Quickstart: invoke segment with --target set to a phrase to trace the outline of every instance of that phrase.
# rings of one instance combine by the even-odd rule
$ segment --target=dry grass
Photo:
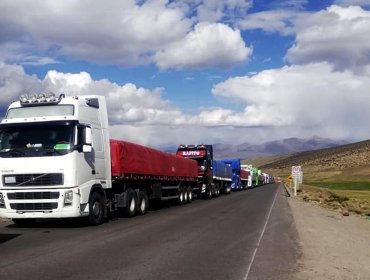
[[[360,215],[369,216],[370,214],[370,191],[363,191],[341,190],[336,190],[319,187],[312,186],[308,185],[301,185],[298,191],[298,196],[300,197],[305,201],[320,205],[320,206],[334,210],[339,211],[345,215],[347,215],[351,213]]]
[[[370,140],[360,142],[321,150],[298,153],[287,156],[262,158],[256,161],[264,172],[280,177],[287,178],[291,173],[291,166],[296,165],[301,165],[303,173],[303,180],[305,184],[300,190],[299,195],[303,199],[319,205],[346,213],[354,213],[362,215],[370,215]]]

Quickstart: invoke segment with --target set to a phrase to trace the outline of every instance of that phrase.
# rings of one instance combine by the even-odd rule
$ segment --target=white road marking
[[[243,280],[247,280],[252,266],[256,255],[259,247],[267,226],[272,210],[276,200],[277,195],[279,191],[280,186],[279,186],[276,191],[274,199],[269,211],[267,218],[260,236],[255,249],[252,255],[252,258],[247,270],[247,271],[243,279]]]

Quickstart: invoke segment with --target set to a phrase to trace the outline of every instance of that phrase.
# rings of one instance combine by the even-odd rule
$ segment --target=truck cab
[[[112,187],[107,112],[105,98],[101,96],[66,97],[62,94],[58,97],[53,94],[34,94],[30,96],[22,95],[20,100],[12,103],[9,107],[0,125],[0,217],[11,218],[16,223],[20,223],[26,220],[38,218],[89,217],[90,222],[94,223],[94,219],[99,221],[104,214],[104,190]]]
[[[194,190],[194,193],[197,195],[205,196],[209,198],[216,194],[215,185],[214,187],[213,180],[212,166],[213,156],[213,150],[212,145],[206,145],[200,144],[202,145],[180,145],[177,150],[176,155],[187,158],[192,159],[197,161],[198,167],[198,181],[197,186]]]

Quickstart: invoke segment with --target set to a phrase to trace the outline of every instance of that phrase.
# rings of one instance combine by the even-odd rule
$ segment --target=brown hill
[[[272,158],[267,158],[263,159],[264,163],[259,160],[258,164],[263,171],[279,176],[288,176],[291,172],[291,166],[296,165],[301,165],[306,180],[316,180],[325,181],[329,180],[342,181],[370,181],[370,140],[329,148],[292,154],[291,155]]]

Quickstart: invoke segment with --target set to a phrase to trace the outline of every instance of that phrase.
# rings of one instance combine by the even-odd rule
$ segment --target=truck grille
[[[59,192],[21,192],[19,193],[8,193],[7,196],[9,200],[16,200],[31,199],[29,200],[36,199],[58,199],[59,197]]]
[[[58,207],[58,203],[10,203],[10,205],[11,209],[16,210],[24,211],[31,210],[42,211],[55,209]]]
[[[63,175],[62,173],[46,173],[44,174],[27,174],[7,175],[3,175],[3,185],[6,186],[47,186],[62,185],[64,184]]]

